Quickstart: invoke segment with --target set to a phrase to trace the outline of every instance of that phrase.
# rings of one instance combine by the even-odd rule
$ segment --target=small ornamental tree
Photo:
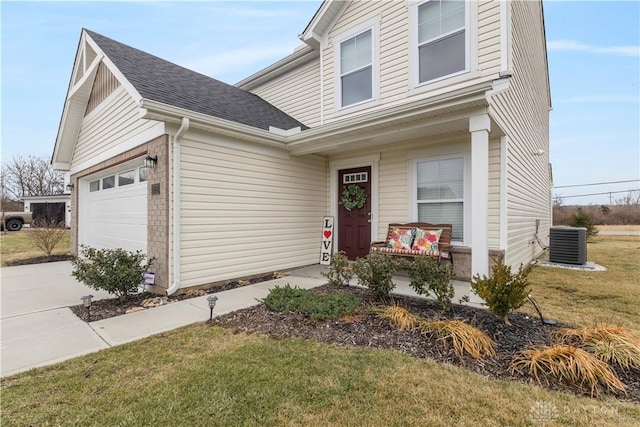
[[[495,315],[503,318],[505,324],[510,325],[508,318],[508,314],[512,311],[522,306],[527,302],[528,288],[528,284],[527,277],[531,270],[531,265],[524,267],[521,265],[518,272],[513,274],[510,266],[504,264],[504,260],[501,256],[492,269],[492,277],[474,275],[471,282],[471,287],[486,303],[490,311]]]
[[[599,233],[599,229],[594,225],[592,220],[590,216],[581,209],[583,208],[578,208],[577,212],[571,215],[570,226],[575,227],[582,227],[586,228],[586,237],[588,240]]]
[[[372,253],[365,257],[356,259],[352,269],[358,278],[358,283],[370,289],[373,293],[376,299],[381,300],[388,297],[390,292],[396,287],[391,278],[398,270],[404,266],[404,262],[394,257],[387,256],[377,253]]]
[[[81,256],[71,260],[74,268],[72,276],[89,287],[96,290],[103,290],[116,295],[122,300],[137,292],[138,286],[142,281],[143,273],[150,268],[154,260],[153,258],[145,262],[147,256],[140,251],[130,252],[120,248],[99,250],[82,245]]]
[[[31,228],[27,234],[29,240],[37,247],[44,252],[47,257],[51,257],[52,253],[55,248],[66,235],[66,230],[64,222],[50,221],[43,218],[32,221]]]

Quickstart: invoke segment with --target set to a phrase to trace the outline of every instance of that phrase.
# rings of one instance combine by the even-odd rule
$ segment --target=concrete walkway
[[[100,297],[108,296],[87,289],[70,277],[70,263],[61,262],[34,266],[8,267],[0,269],[2,280],[2,317],[0,321],[1,337],[0,376],[11,375],[37,367],[49,365],[194,323],[208,320],[209,310],[206,296],[171,303],[167,305],[98,321],[87,323],[75,316],[68,307],[80,303],[80,297],[90,292]],[[323,285],[328,282],[321,274],[327,267],[314,265],[288,271],[286,277],[217,293],[219,299],[213,314],[217,316],[259,304],[259,300],[265,298],[273,287],[289,285],[307,289]],[[416,296],[408,286],[409,278],[398,276],[394,280],[397,285],[395,293]],[[464,295],[468,295],[469,285],[464,282],[453,282],[457,292],[453,301],[457,302]]]

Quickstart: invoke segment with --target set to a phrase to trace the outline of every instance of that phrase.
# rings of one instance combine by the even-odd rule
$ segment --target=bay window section
[[[458,73],[467,70],[467,53],[466,2],[459,0],[430,0],[418,6],[418,82],[422,83]]]
[[[436,224],[441,223],[452,224],[452,241],[464,242],[464,159],[460,157],[445,159],[420,161],[416,163],[417,181],[416,195],[417,205],[417,221],[426,222]]]
[[[340,75],[341,97],[341,106],[344,107],[373,99],[373,66],[372,31],[371,29],[340,43]]]

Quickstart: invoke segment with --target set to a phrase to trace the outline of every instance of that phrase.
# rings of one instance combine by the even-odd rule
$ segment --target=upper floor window
[[[341,107],[345,107],[365,101],[373,99],[373,81],[374,77],[373,60],[373,35],[372,28],[340,43],[339,48],[340,63],[339,68],[340,81]]]
[[[467,69],[467,43],[468,37],[466,1],[458,0],[430,0],[417,6],[417,20],[418,84],[435,80],[462,72]]]

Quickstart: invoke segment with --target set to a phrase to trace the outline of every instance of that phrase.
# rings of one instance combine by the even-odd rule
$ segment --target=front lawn
[[[15,232],[6,232],[0,233],[0,256],[1,266],[6,266],[13,262],[27,260],[32,258],[41,257],[45,255],[42,251],[35,246],[28,236],[30,229],[24,227],[21,231]],[[69,253],[70,249],[70,231],[66,231],[65,237],[59,243],[53,251],[52,255],[65,255]]]
[[[521,382],[487,378],[467,369],[415,357],[396,351],[338,347],[299,338],[273,339],[264,335],[243,333],[201,323],[49,367],[38,369],[2,380],[2,425],[273,425],[341,425],[515,426],[568,425],[635,426],[640,418],[640,405],[609,398],[590,399]],[[639,254],[640,240],[636,237],[602,236],[589,245],[589,260],[608,267],[608,272],[587,272],[536,267],[530,277],[533,291],[546,317],[579,326],[602,320],[620,323],[636,331],[640,330]]]

